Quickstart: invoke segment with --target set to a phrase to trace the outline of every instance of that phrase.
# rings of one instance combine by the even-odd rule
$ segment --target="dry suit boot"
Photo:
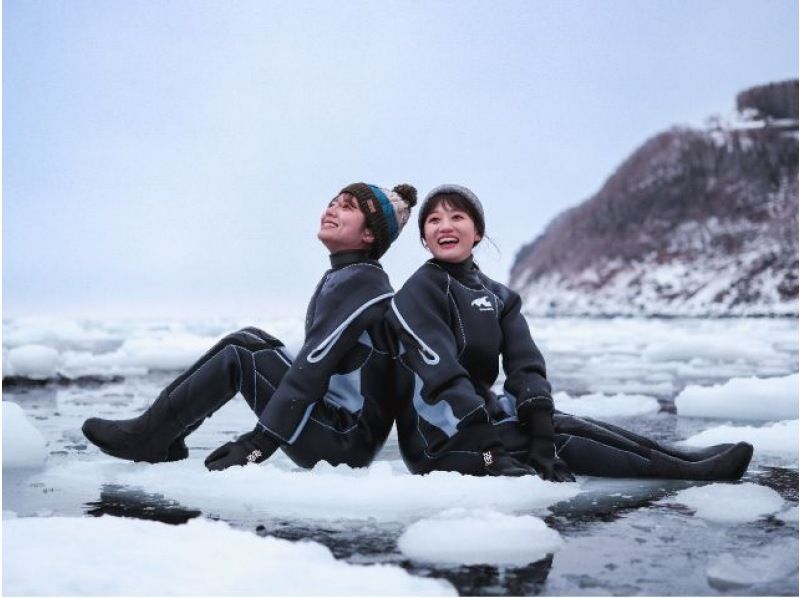
[[[85,421],[82,427],[83,435],[105,453],[121,459],[154,463],[180,460],[188,457],[188,450],[183,440],[186,427],[175,415],[170,408],[167,393],[162,393],[154,403],[142,414],[135,418],[124,420],[109,420],[98,418],[91,418]]]
[[[694,461],[688,461],[654,450],[650,453],[648,475],[652,477],[690,480],[713,481],[734,481],[740,479],[746,471],[753,454],[753,446],[744,442],[740,442],[721,452],[702,460]]]
[[[184,439],[198,427],[203,421],[240,392],[257,414],[255,392],[251,382],[256,378],[254,353],[283,346],[281,342],[264,332],[254,328],[246,328],[224,337],[194,364],[162,391],[152,406],[137,418],[126,420],[110,420],[91,418],[85,422],[82,429],[85,436],[105,453],[121,459],[154,463],[184,459],[189,455]]]

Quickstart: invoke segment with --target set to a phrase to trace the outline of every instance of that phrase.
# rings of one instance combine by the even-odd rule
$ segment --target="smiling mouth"
[[[443,237],[436,242],[440,247],[447,248],[455,247],[458,243],[458,239],[451,237]]]
[[[322,228],[334,228],[338,227],[338,224],[334,222],[328,221],[323,221],[322,224]]]

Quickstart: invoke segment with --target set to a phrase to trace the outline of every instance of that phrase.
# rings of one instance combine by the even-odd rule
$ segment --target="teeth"
[[[451,244],[455,244],[458,242],[457,239],[451,238],[443,238],[438,241],[438,244],[441,245]]]

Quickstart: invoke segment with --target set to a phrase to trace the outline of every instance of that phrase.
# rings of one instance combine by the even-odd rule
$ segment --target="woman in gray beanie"
[[[472,250],[485,237],[485,218],[482,204],[471,190],[458,185],[443,185],[428,193],[419,211],[420,238],[433,257],[420,267],[394,296],[388,318],[401,343],[400,362],[414,374],[398,412],[398,436],[402,457],[412,473],[425,473],[436,470],[449,470],[474,475],[526,475],[535,473],[549,481],[574,481],[573,473],[602,476],[675,478],[703,480],[737,480],[746,472],[754,447],[744,442],[692,450],[659,443],[610,424],[555,411],[543,356],[531,337],[518,294],[483,274],[473,261]],[[497,395],[491,389],[499,374],[498,357],[506,374],[503,394]]]

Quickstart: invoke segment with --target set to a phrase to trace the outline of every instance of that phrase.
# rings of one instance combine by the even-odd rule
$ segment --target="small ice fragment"
[[[47,458],[46,443],[44,437],[32,424],[18,404],[8,401],[2,401],[3,463],[3,468],[33,468],[42,466]]]
[[[59,358],[59,352],[51,347],[35,344],[28,344],[9,350],[7,357],[7,362],[12,372],[4,372],[5,376],[10,374],[33,379],[46,379],[55,377],[57,370]]]
[[[398,546],[403,554],[417,561],[450,565],[469,565],[486,564],[498,566],[520,566],[537,561],[561,548],[563,541],[557,531],[551,529],[539,518],[527,515],[519,516],[506,515],[492,510],[470,510],[458,508],[445,511],[433,518],[420,520],[411,525],[398,540]]]
[[[725,419],[768,420],[782,420],[798,418],[798,374],[792,374],[787,376],[770,378],[733,378],[722,384],[707,386],[688,385],[674,400],[679,415],[693,417],[713,417]]]
[[[730,484],[715,483],[708,485],[688,488],[680,491],[668,501],[681,503],[695,510],[695,516],[714,522],[735,523],[743,523],[755,521],[762,517],[778,512],[784,507],[784,500],[776,491],[770,488],[752,483]]]
[[[776,422],[761,427],[724,425],[714,427],[697,434],[683,441],[682,444],[693,446],[705,446],[717,444],[744,441],[753,445],[756,453],[766,452],[773,453],[798,453],[798,420]]]

